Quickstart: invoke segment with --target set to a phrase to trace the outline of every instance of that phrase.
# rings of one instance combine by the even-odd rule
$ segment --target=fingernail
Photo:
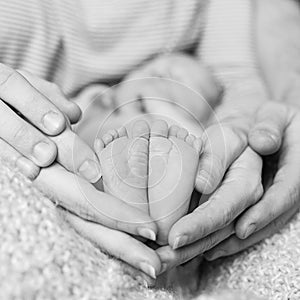
[[[31,180],[34,180],[39,174],[40,168],[36,166],[33,162],[28,159],[24,157],[20,157],[16,162],[16,166],[20,169],[21,172]]]
[[[168,266],[167,263],[162,263],[162,265],[159,275],[165,272],[166,271]]]
[[[137,230],[140,236],[141,236],[147,239],[154,241],[156,240],[156,235],[154,231],[148,228],[142,227],[141,228],[137,228],[139,229]]]
[[[184,235],[182,236],[176,237],[175,239],[172,247],[173,249],[174,250],[183,246],[187,243],[188,239],[188,237]]]
[[[256,229],[256,225],[254,224],[250,224],[248,227],[244,236],[245,240],[247,238],[252,234],[253,234]]]
[[[209,173],[205,170],[200,170],[197,175],[197,180],[198,180],[204,183],[208,183],[207,182],[209,178]]]
[[[81,176],[88,180],[89,182],[94,183],[98,181],[101,177],[100,169],[99,168],[98,164],[94,161],[90,159],[88,159],[82,164],[78,170]]]
[[[33,149],[33,154],[36,159],[41,166],[46,166],[53,162],[53,161],[55,158],[53,151],[53,147],[49,144],[44,142],[39,142],[41,143],[36,144]]]
[[[136,276],[136,279],[138,282],[139,283],[146,288],[150,287],[149,286],[147,280],[146,280],[141,276]]]
[[[65,121],[60,115],[55,112],[52,112],[52,111],[46,114],[45,114],[42,120],[44,126],[52,133],[57,133],[64,129],[65,127]]]
[[[149,264],[145,262],[141,262],[139,266],[142,271],[147,274],[154,279],[156,279],[156,276],[154,267]]]
[[[215,252],[209,253],[209,252],[204,254],[205,259],[209,261],[212,261],[217,259],[218,258],[225,256],[226,252],[222,250],[220,250]]]

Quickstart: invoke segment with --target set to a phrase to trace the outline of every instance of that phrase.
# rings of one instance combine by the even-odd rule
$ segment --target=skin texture
[[[205,254],[208,260],[212,260],[224,256],[234,254],[247,248],[280,230],[299,211],[300,201],[300,172],[299,168],[300,162],[299,154],[300,148],[299,136],[300,122],[300,111],[294,107],[285,104],[267,103],[257,113],[256,125],[250,130],[249,141],[251,146],[257,151],[261,153],[268,153],[264,160],[265,166],[265,176],[266,180],[265,191],[261,200],[244,212],[238,220],[235,226],[236,235],[227,239]],[[269,127],[277,133],[275,139],[270,141]]]
[[[255,125],[249,133],[249,143],[252,148],[264,157],[265,172],[264,177],[266,177],[265,193],[259,203],[243,213],[236,224],[236,231],[237,237],[231,237],[210,251],[207,255],[209,259],[215,259],[219,257],[234,254],[256,243],[279,230],[291,219],[298,210],[299,204],[299,191],[300,187],[298,166],[299,154],[299,143],[296,137],[300,131],[299,116],[300,78],[299,68],[300,56],[300,9],[299,2],[292,0],[264,0],[256,2],[257,26],[256,30],[258,58],[262,67],[262,72],[268,87],[271,99],[280,103],[270,103],[263,106],[257,111]],[[269,212],[262,215],[262,211]]]
[[[156,252],[130,235],[139,236],[148,239],[155,238],[157,231],[157,226],[148,215],[119,199],[96,189],[93,185],[80,177],[68,171],[56,163],[49,167],[42,169],[35,182],[42,190],[46,194],[50,196],[56,204],[68,209],[64,211],[64,218],[79,232],[88,239],[100,247],[104,251],[128,263],[137,269],[141,270],[146,281],[151,285],[161,268],[161,262]]]
[[[265,101],[266,95],[260,80],[256,80],[255,76],[246,82],[233,83],[227,93],[228,98],[224,99],[223,104],[215,110],[215,114],[202,136],[204,142],[203,151],[199,161],[199,165],[196,180],[196,190],[203,194],[207,194],[206,201],[200,201],[199,206],[176,222],[172,227],[169,234],[169,246],[163,247],[156,250],[167,270],[186,262],[200,254],[204,253],[234,234],[234,224],[238,216],[249,207],[256,203],[261,198],[263,191],[261,175],[262,165],[262,158],[248,147],[248,134],[253,125],[256,111]]]
[[[143,111],[150,114],[158,114],[168,118],[168,122],[175,120],[174,124],[181,124],[191,133],[198,136],[214,109],[221,99],[222,89],[208,68],[199,62],[195,57],[182,53],[174,53],[166,55],[159,56],[148,62],[130,73],[126,77],[115,89],[114,94],[115,102],[122,110],[126,111],[127,115],[138,113],[142,106]],[[135,101],[136,105],[131,104]]]
[[[1,155],[4,159],[9,158],[28,177],[33,179],[39,174],[40,168],[48,166],[56,159],[67,169],[81,175],[89,181],[94,182],[99,178],[99,167],[91,148],[86,144],[75,134],[70,130],[69,121],[76,122],[80,118],[81,112],[77,105],[68,101],[58,87],[53,84],[37,78],[33,75],[26,72],[18,72],[0,63],[0,96],[1,100],[0,105],[1,125],[0,136],[1,140],[0,145],[2,148]],[[70,159],[70,145],[73,145],[78,153],[86,153],[85,157],[74,156],[74,160]]]
[[[158,228],[157,243],[165,245],[168,241],[168,234],[172,225],[187,212],[191,195],[194,187],[194,180],[202,144],[200,140],[191,135],[185,130],[176,126],[169,127],[164,120],[155,120],[150,127],[146,121],[141,119],[134,122],[130,131],[123,128],[116,131],[111,131],[102,137],[98,144],[97,151],[102,169],[104,188],[106,192],[119,198],[125,202],[149,214],[157,224]]]

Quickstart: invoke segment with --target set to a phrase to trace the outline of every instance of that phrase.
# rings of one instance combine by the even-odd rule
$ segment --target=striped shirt
[[[226,80],[233,69],[255,71],[256,67],[253,53],[251,0],[103,0],[26,0],[0,0],[0,61],[16,69],[23,69],[47,80],[57,83],[68,96],[74,95],[84,87],[92,83],[114,83],[118,81],[131,70],[157,55],[165,53],[195,49],[196,55],[206,63],[222,79]]]

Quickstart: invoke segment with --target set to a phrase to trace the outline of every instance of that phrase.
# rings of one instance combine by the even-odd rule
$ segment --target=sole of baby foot
[[[150,131],[148,123],[142,120],[137,120],[131,127],[131,135],[129,135],[125,127],[115,130],[110,131],[98,140],[96,150],[98,155],[103,176],[103,181],[104,191],[134,206],[143,211],[148,212],[148,199],[147,195],[148,177],[148,163],[149,139]]]
[[[168,233],[173,224],[181,217],[186,214],[189,206],[190,198],[194,188],[194,181],[198,167],[198,163],[202,145],[201,140],[191,135],[184,129],[174,125],[169,128],[167,123],[161,120],[157,120],[152,124],[149,143],[149,157],[148,192],[149,209],[150,215],[157,223],[159,229],[158,232],[157,243],[164,245],[168,243]]]

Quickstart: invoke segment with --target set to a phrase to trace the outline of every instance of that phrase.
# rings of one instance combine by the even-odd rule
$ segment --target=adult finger
[[[21,113],[26,119],[43,132],[49,135],[56,135],[63,131],[66,125],[66,121],[64,116],[55,105],[51,103],[47,97],[42,94],[36,89],[19,73],[7,66],[0,64],[0,98]]]
[[[77,174],[84,178],[90,182],[94,183],[98,181],[101,177],[100,166],[97,158],[93,150],[75,133],[68,127],[64,132],[54,137],[50,137],[51,140],[55,142],[57,149],[57,156],[56,160],[63,166],[68,170]]]
[[[148,214],[127,204],[123,201],[103,192],[99,191],[90,183],[78,176],[69,172],[55,162],[50,167],[41,169],[40,173],[35,182],[39,187],[59,205],[67,209],[77,215],[87,220],[99,223],[110,228],[120,230],[152,240],[156,240],[157,227]]]
[[[257,202],[260,198],[263,192],[261,180],[262,160],[249,146],[242,154],[230,167],[220,187],[212,195],[208,200],[197,208],[191,213],[183,217],[173,225],[170,231],[168,239],[170,245],[175,249],[191,243],[203,238],[208,235],[227,226],[242,212],[248,207]]]
[[[34,162],[37,165],[43,167],[47,166],[52,163],[55,159],[57,154],[57,150],[55,145],[49,138],[44,135],[37,129],[28,123],[19,116],[4,103],[0,99],[0,137],[14,148],[23,155]]]
[[[288,120],[288,125],[285,130],[285,134],[279,159],[279,168],[274,178],[273,183],[260,201],[246,211],[239,219],[236,225],[236,230],[238,238],[246,238],[254,232],[259,230],[278,217],[296,205],[300,206],[300,159],[299,155],[300,151],[299,130],[300,126],[300,115],[294,115],[291,120]]]
[[[283,133],[287,124],[288,114],[288,110],[287,106],[279,103],[273,102],[272,103],[268,102],[261,107],[258,111],[256,116],[255,125],[251,129],[249,133],[249,144],[254,150],[262,155],[267,155],[272,154],[279,150],[280,146],[281,146]]]
[[[223,228],[196,242],[181,248],[174,250],[169,245],[159,248],[156,250],[161,260],[162,264],[162,268],[161,273],[165,272],[167,270],[171,269],[188,261],[199,255],[212,248],[227,238],[234,233],[234,226],[232,222],[231,224]]]
[[[20,153],[7,143],[4,140],[0,139],[0,151],[1,159],[6,160],[4,161],[9,161],[21,171],[25,176],[31,180],[34,180],[38,175],[40,171],[40,168],[36,165],[33,162],[22,155]]]
[[[29,72],[21,70],[17,71],[32,84],[40,93],[44,95],[61,111],[66,115],[72,124],[78,122],[81,116],[81,110],[77,104],[67,99],[60,88],[56,84],[49,82],[34,75]]]
[[[285,226],[298,211],[300,209],[297,207],[295,207],[290,210],[276,219],[272,221],[269,225],[258,231],[253,234],[246,239],[243,240],[238,238],[237,236],[232,236],[227,239],[215,247],[204,254],[205,258],[208,260],[214,260],[221,257],[231,255],[239,252],[246,249],[255,244],[277,232]]]
[[[104,251],[113,256],[123,261],[140,270],[152,278],[151,284],[156,278],[156,276],[159,272],[161,268],[160,260],[156,252],[141,242],[125,233],[120,231],[111,229],[101,225],[84,220],[70,213],[66,212],[65,211],[64,216],[69,223],[80,233],[98,246]]]
[[[199,162],[198,172],[196,177],[195,186],[198,191],[202,193],[212,193],[220,183],[224,176],[225,172],[235,159],[243,152],[247,145],[248,141],[247,142],[248,126],[247,122],[241,119],[240,122],[228,122],[225,120],[219,122],[213,125],[209,126],[202,136],[204,143],[204,149],[200,157]]]

